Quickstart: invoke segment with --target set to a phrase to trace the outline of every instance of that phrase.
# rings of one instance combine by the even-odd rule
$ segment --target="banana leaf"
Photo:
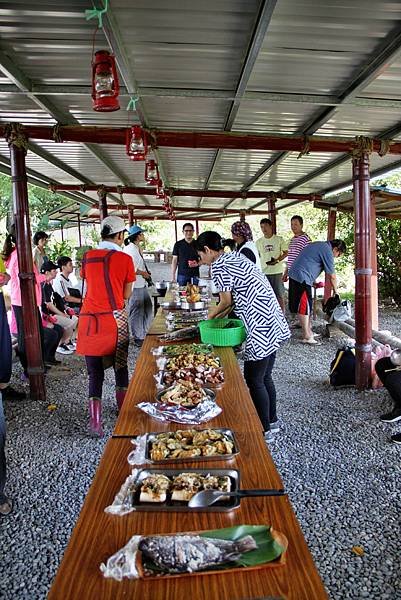
[[[240,567],[252,567],[274,561],[281,556],[285,549],[273,538],[270,526],[239,525],[235,527],[206,531],[199,534],[202,537],[236,541],[248,535],[252,536],[257,544],[257,548],[248,552],[243,553],[238,560],[207,567],[204,571],[210,571],[230,569]],[[154,572],[163,573],[169,572],[156,565],[148,558],[143,556],[143,564],[146,569]]]

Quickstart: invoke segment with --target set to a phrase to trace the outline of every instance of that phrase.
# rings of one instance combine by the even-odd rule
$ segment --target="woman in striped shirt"
[[[237,315],[244,323],[246,331],[246,340],[244,358],[244,376],[265,433],[265,441],[271,441],[272,433],[278,431],[276,408],[276,392],[272,376],[276,353],[282,342],[290,337],[288,326],[271,286],[261,271],[249,259],[237,252],[224,253],[225,242],[218,233],[210,231],[201,233],[195,243],[202,263],[211,266],[211,275],[214,285],[219,291],[220,301],[217,307],[210,309],[209,318],[223,317],[234,308]]]

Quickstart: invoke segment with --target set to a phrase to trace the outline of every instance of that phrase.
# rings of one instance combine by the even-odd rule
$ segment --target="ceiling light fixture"
[[[119,83],[114,56],[110,54],[107,50],[100,50],[95,53],[92,63],[92,90],[93,110],[100,112],[112,112],[120,109],[118,98],[119,92]]]
[[[130,159],[134,161],[142,161],[146,159],[147,149],[146,138],[143,129],[138,125],[136,125],[127,130],[126,143],[126,152]]]

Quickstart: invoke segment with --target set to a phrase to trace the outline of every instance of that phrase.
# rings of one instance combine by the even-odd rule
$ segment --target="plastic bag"
[[[121,516],[128,514],[136,510],[132,504],[132,496],[134,485],[135,480],[137,476],[138,471],[137,469],[133,469],[130,475],[126,479],[122,485],[120,489],[116,495],[111,505],[107,506],[104,510],[105,513]]]
[[[131,537],[127,544],[108,559],[107,562],[100,565],[100,569],[106,578],[112,578],[120,582],[124,577],[134,579],[139,578],[139,574],[136,568],[136,556],[139,542],[143,536],[140,535],[136,535]]]
[[[352,317],[352,307],[351,303],[347,300],[341,302],[336,306],[330,316],[329,323],[332,323],[333,321],[342,322],[346,321]]]

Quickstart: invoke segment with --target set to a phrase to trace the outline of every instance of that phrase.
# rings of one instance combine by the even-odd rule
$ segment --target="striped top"
[[[298,236],[294,236],[291,240],[288,247],[287,267],[289,270],[300,253],[311,241],[310,237],[305,233],[301,234],[303,235]]]
[[[290,332],[286,321],[270,284],[261,271],[249,260],[238,253],[222,253],[211,266],[211,274],[214,284],[219,291],[231,291],[235,305],[235,313],[244,322],[247,334],[244,357],[245,361],[253,361],[262,360],[277,350],[281,343],[290,337]]]

